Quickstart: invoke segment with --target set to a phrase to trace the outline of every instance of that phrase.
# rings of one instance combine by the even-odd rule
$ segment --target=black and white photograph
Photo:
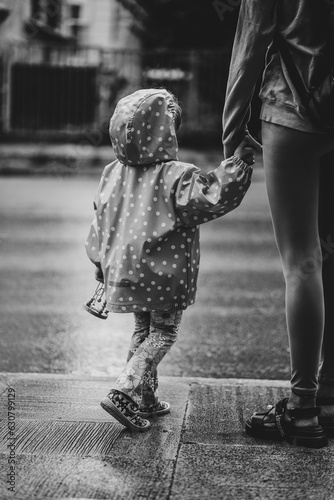
[[[0,500],[334,500],[334,0],[0,0]]]

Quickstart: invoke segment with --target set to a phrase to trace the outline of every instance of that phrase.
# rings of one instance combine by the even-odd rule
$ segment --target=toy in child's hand
[[[105,294],[104,283],[100,281],[91,299],[84,304],[84,309],[91,314],[101,319],[107,319],[108,315],[108,311],[106,309],[106,302],[104,294]]]

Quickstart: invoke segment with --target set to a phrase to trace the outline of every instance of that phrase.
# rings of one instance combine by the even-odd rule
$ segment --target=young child
[[[152,426],[146,418],[165,414],[170,411],[170,404],[159,400],[157,366],[176,340],[183,310],[195,302],[200,253],[199,246],[199,225],[221,216],[237,207],[240,203],[250,184],[252,169],[240,157],[247,159],[250,151],[245,141],[238,149],[238,155],[226,160],[215,170],[203,176],[196,166],[178,161],[177,157],[178,145],[175,131],[181,123],[181,110],[174,96],[165,89],[139,90],[120,100],[110,121],[110,136],[117,159],[104,168],[94,206],[96,213],[86,244],[87,254],[97,267],[96,278],[104,281],[108,311],[123,313],[134,312],[135,324],[126,366],[100,405],[129,430],[143,432]]]

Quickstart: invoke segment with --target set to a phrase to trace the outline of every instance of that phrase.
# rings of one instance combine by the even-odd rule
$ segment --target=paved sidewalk
[[[0,498],[39,499],[102,499],[123,500],[140,499],[179,500],[210,499],[327,500],[334,499],[334,440],[326,449],[316,450],[292,447],[288,444],[264,442],[246,436],[243,431],[245,419],[256,409],[262,408],[287,394],[288,384],[284,381],[161,377],[161,398],[171,402],[172,414],[156,419],[149,433],[132,435],[100,408],[99,401],[108,391],[110,380],[105,378],[87,378],[69,375],[14,373],[0,374],[1,403],[0,444],[1,475],[0,482]],[[7,490],[6,475],[10,473],[9,452],[16,463],[11,482],[15,484],[15,495]],[[10,407],[15,392],[15,406]],[[10,428],[15,436],[8,434]]]

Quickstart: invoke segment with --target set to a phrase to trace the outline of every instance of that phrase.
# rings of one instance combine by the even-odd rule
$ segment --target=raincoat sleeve
[[[239,206],[251,183],[252,168],[237,157],[234,156],[222,162],[218,168],[205,175],[201,175],[200,171],[196,167],[190,168],[184,171],[180,178],[176,189],[175,200],[175,208],[182,222],[186,226],[195,226],[209,221],[222,216],[233,210]]]
[[[242,0],[239,15],[233,46],[226,92],[225,103],[223,114],[223,141],[225,158],[229,158],[233,154],[248,132],[247,125],[250,118],[250,106],[256,84],[262,70],[267,50],[273,38],[276,21],[276,8],[277,0]]]

